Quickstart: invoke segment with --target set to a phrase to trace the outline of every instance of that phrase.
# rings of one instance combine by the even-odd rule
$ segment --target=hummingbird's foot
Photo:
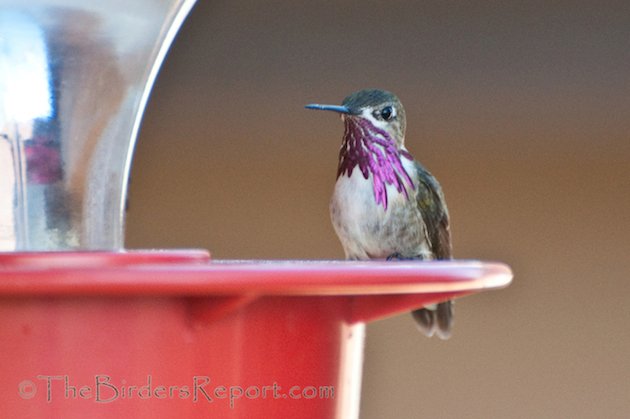
[[[395,252],[387,257],[386,260],[387,261],[397,260],[401,261],[418,260],[426,260],[427,258],[422,255],[410,256],[405,256],[398,252]]]
[[[387,261],[398,260],[412,260],[416,258],[410,257],[405,257],[401,254],[397,252],[395,252],[387,257],[386,260]]]

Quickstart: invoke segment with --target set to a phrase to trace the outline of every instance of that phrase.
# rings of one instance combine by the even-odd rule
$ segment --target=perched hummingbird
[[[435,177],[413,158],[404,145],[406,123],[405,112],[400,100],[392,93],[381,90],[361,90],[350,95],[344,99],[341,106],[313,104],[305,106],[309,109],[334,111],[340,114],[345,126],[342,144],[340,149],[336,183],[330,205],[331,221],[343,247],[347,259],[355,260],[378,259],[416,259],[427,260],[451,258],[451,244],[448,212],[441,188]],[[452,302],[448,301],[411,312],[420,330],[428,336],[436,334],[445,340],[450,336],[453,319]]]

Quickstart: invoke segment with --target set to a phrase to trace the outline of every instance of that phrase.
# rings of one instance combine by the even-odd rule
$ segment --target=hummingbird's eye
[[[387,121],[392,120],[395,115],[393,108],[390,106],[386,106],[381,110],[380,115],[383,119],[383,120]]]

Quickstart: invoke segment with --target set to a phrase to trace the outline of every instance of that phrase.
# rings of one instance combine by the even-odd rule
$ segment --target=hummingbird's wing
[[[436,178],[419,163],[415,162],[418,180],[417,191],[417,204],[426,226],[429,244],[435,259],[451,259],[452,251],[448,210],[442,190]],[[451,300],[433,306],[416,310],[412,314],[422,332],[429,336],[435,332],[443,339],[450,338],[453,320],[453,309]]]
[[[419,182],[417,188],[417,205],[422,214],[427,230],[427,234],[430,241],[429,245],[431,249],[435,259],[451,259],[452,255],[452,251],[448,210],[442,190],[436,178],[419,163],[415,161],[415,166]]]

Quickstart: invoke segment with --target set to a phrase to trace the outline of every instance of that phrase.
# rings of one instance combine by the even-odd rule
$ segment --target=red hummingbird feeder
[[[111,0],[93,3],[77,0],[44,0],[0,6],[0,39],[7,48],[0,48],[0,86],[0,327],[3,348],[0,360],[0,406],[7,417],[119,418],[226,417],[356,418],[358,414],[365,323],[431,304],[510,284],[512,273],[504,264],[472,261],[417,262],[277,261],[214,261],[205,250],[124,251],[123,210],[132,150],[148,95],[161,61],[194,0],[159,2],[152,0]]]

